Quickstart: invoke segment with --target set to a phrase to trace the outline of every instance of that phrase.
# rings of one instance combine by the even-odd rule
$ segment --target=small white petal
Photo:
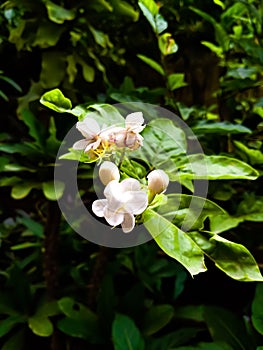
[[[139,191],[141,188],[140,182],[138,180],[131,178],[130,178],[123,180],[120,184],[120,190],[124,192],[129,191]]]
[[[106,187],[105,186],[104,193],[105,197],[110,199],[112,197],[116,195],[120,192],[120,185],[117,180],[114,180],[110,181]]]
[[[167,174],[162,170],[158,169],[159,170],[154,170],[149,173],[147,177],[148,181],[148,189],[152,192],[156,194],[159,194],[164,192],[168,186],[169,182],[169,178]]]
[[[94,142],[89,143],[85,149],[85,152],[87,152],[92,149],[94,150],[98,148],[101,142],[101,141],[102,140],[98,139]]]
[[[142,191],[135,191],[134,192],[130,192],[126,193],[129,194],[129,199],[126,203],[124,209],[128,212],[136,215],[140,214],[147,208],[148,204],[148,197],[146,193]]]
[[[100,131],[100,127],[96,120],[88,117],[83,120],[84,121],[77,122],[76,128],[81,132],[83,136],[84,136],[88,139],[92,139],[95,135],[98,135]]]
[[[92,210],[96,216],[101,217],[105,216],[104,215],[104,212],[107,205],[107,201],[106,199],[103,199],[99,200],[95,200],[92,205]]]
[[[119,181],[120,177],[120,175],[118,167],[112,162],[108,161],[104,161],[100,167],[99,172],[99,177],[102,183],[106,186],[110,181],[115,180]]]
[[[129,213],[127,213],[124,215],[124,219],[121,225],[124,233],[128,233],[132,231],[135,225],[135,219],[133,215]]]
[[[90,142],[85,139],[82,139],[74,143],[72,147],[74,148],[72,149],[79,150],[84,150],[88,145],[89,143]]]
[[[143,113],[141,112],[135,112],[128,115],[127,116],[125,121],[126,125],[126,127],[134,126],[135,124],[138,125],[142,125],[144,122]]]
[[[124,218],[124,212],[114,211],[111,208],[107,207],[104,212],[104,216],[107,222],[112,226],[117,226],[123,222]]]

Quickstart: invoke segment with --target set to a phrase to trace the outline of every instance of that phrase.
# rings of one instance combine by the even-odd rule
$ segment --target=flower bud
[[[159,194],[165,192],[166,188],[167,189],[169,182],[169,178],[167,174],[162,170],[158,169],[160,170],[154,170],[149,173],[147,177],[148,181],[148,189],[154,194]]]
[[[114,163],[108,161],[104,161],[100,167],[99,172],[99,177],[102,183],[106,186],[110,181],[115,180],[119,181],[120,177],[119,169],[118,168]]]

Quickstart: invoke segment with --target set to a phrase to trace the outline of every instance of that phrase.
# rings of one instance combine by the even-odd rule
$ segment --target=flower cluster
[[[147,186],[141,184],[137,179],[131,178],[126,178],[121,181],[121,175],[117,166],[114,162],[105,161],[100,165],[99,172],[99,177],[103,185],[105,186],[104,193],[105,198],[96,200],[92,203],[92,210],[97,217],[104,217],[108,224],[114,227],[121,225],[123,232],[127,233],[133,230],[136,222],[136,216],[142,214],[153,200],[157,194],[163,193],[166,189],[169,183],[169,178],[163,170],[154,170],[149,173],[147,177]],[[143,145],[143,138],[139,133],[145,128],[143,116],[141,112],[135,112],[128,115],[125,120],[125,127],[113,126],[101,128],[96,120],[89,117],[77,123],[76,127],[83,135],[84,139],[78,141],[73,145],[73,149],[78,150],[83,150],[92,160],[102,159],[109,155],[113,161],[116,156],[116,150],[136,150]],[[122,152],[121,161],[123,158],[124,152]]]
[[[105,185],[104,193],[105,199],[94,200],[92,207],[92,211],[99,217],[104,217],[109,224],[114,227],[120,225],[125,233],[132,231],[135,225],[135,216],[143,213],[149,204],[149,198],[153,199],[156,194],[163,193],[166,189],[169,183],[169,179],[166,173],[162,170],[154,170],[148,174],[148,195],[146,190],[143,189],[139,181],[133,178],[124,179],[123,181],[119,182],[120,178],[119,168],[113,163],[106,160],[100,167],[99,172],[100,181]]]
[[[85,138],[78,141],[73,145],[73,149],[78,150],[83,150],[92,157],[98,157],[106,151],[114,147],[121,148],[127,148],[131,150],[137,150],[143,143],[143,137],[139,133],[144,129],[145,125],[143,125],[144,119],[141,112],[137,112],[127,115],[125,122],[125,127],[118,127],[114,126],[101,128],[96,120],[89,117],[86,118],[82,121],[78,122],[76,127]]]

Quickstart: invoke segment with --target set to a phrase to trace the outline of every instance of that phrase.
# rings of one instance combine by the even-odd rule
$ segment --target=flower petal
[[[121,225],[122,227],[122,229],[124,233],[128,233],[132,231],[135,225],[135,219],[133,215],[129,213],[127,213],[124,215],[124,219]]]
[[[88,139],[90,139],[94,138],[94,136],[99,134],[100,130],[100,127],[96,120],[88,117],[83,120],[84,121],[77,122],[76,128],[82,133],[82,135]]]
[[[109,199],[116,195],[120,192],[120,185],[117,180],[113,180],[108,183],[104,190],[104,194],[107,199]]]
[[[74,143],[72,147],[74,148],[72,149],[79,150],[84,150],[88,145],[89,143],[90,142],[85,139],[82,139]]]
[[[123,222],[124,218],[124,212],[114,211],[110,208],[109,209],[108,205],[104,212],[104,216],[107,222],[112,226],[117,226]]]
[[[120,175],[118,167],[112,162],[108,161],[104,161],[100,167],[99,172],[99,177],[102,183],[106,186],[110,181],[115,180],[119,181],[120,177]]]
[[[97,149],[99,146],[101,142],[101,141],[102,140],[98,139],[94,142],[89,143],[85,149],[85,152],[87,152],[92,149],[93,150]]]
[[[95,215],[99,217],[103,217],[104,216],[104,212],[107,205],[107,201],[106,199],[103,199],[99,200],[95,200],[92,205],[92,210]]]
[[[135,112],[128,115],[127,116],[125,121],[126,127],[132,127],[136,125],[142,125],[144,122],[143,113],[141,112]]]
[[[120,184],[120,190],[124,192],[129,191],[139,191],[141,188],[140,182],[138,180],[131,178],[130,178],[123,180]]]
[[[146,193],[142,191],[134,191],[132,192],[126,192],[127,195],[129,195],[129,199],[125,204],[124,208],[126,212],[137,215],[140,214],[147,208],[148,204],[148,197]]]

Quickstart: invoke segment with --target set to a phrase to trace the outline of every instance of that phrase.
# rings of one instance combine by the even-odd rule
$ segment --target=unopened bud
[[[167,189],[169,182],[169,178],[167,174],[162,170],[158,169],[159,170],[154,170],[149,173],[147,177],[148,181],[148,189],[154,194],[159,194],[165,192],[166,188]]]
[[[114,163],[108,161],[104,161],[100,167],[99,172],[99,177],[102,183],[106,186],[110,181],[115,180],[119,181],[120,177],[119,169],[118,168]]]

